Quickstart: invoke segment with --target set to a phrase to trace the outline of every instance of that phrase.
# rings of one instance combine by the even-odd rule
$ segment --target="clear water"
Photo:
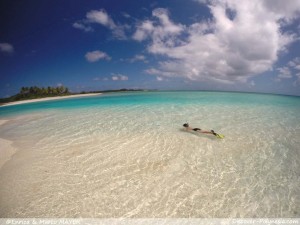
[[[7,217],[148,217],[300,217],[300,151],[300,97],[236,93],[208,92],[143,92],[141,93],[121,93],[82,98],[33,103],[13,106],[0,107],[0,119],[10,120],[0,127],[0,138],[12,141],[17,152],[0,170],[0,216]],[[209,130],[213,129],[217,132],[226,135],[225,139],[218,139],[211,135],[200,134],[184,131],[181,125],[188,121],[191,126]]]

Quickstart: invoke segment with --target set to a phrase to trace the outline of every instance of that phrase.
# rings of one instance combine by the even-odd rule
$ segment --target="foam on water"
[[[299,217],[300,175],[299,165],[300,103],[299,98],[279,96],[229,93],[185,92],[157,93],[115,94],[85,99],[76,99],[32,104],[23,111],[21,107],[1,109],[0,115],[11,120],[0,127],[0,138],[11,140],[19,151],[0,169],[0,217],[195,217]],[[183,122],[189,122],[191,126],[215,131],[226,135],[225,139],[221,140],[209,135],[186,132],[182,128]]]

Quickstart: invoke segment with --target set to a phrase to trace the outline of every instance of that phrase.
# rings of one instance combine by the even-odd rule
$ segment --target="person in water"
[[[195,131],[201,133],[212,134],[216,136],[219,135],[213,131],[215,130],[207,131],[203,130],[199,128],[194,128],[190,127],[188,123],[186,123],[182,125],[184,126],[182,127],[185,127],[187,131]]]

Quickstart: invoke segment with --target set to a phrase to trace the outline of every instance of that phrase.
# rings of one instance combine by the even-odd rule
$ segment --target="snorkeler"
[[[183,127],[185,127],[187,131],[195,131],[201,133],[209,134],[213,134],[215,136],[219,138],[224,138],[224,135],[218,134],[213,131],[215,130],[207,131],[203,130],[199,128],[194,128],[190,127],[188,123],[183,124]]]

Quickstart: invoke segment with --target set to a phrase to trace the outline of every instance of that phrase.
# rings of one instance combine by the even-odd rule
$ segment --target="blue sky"
[[[17,93],[22,86],[54,86],[65,85],[74,92],[126,88],[138,88],[168,90],[203,90],[246,91],[296,95],[300,95],[300,0],[253,0],[249,1],[229,0],[162,0],[158,1],[140,0],[91,0],[87,1],[81,0],[64,1],[52,0],[30,0],[26,1],[4,0],[0,4],[0,97],[7,97]]]

